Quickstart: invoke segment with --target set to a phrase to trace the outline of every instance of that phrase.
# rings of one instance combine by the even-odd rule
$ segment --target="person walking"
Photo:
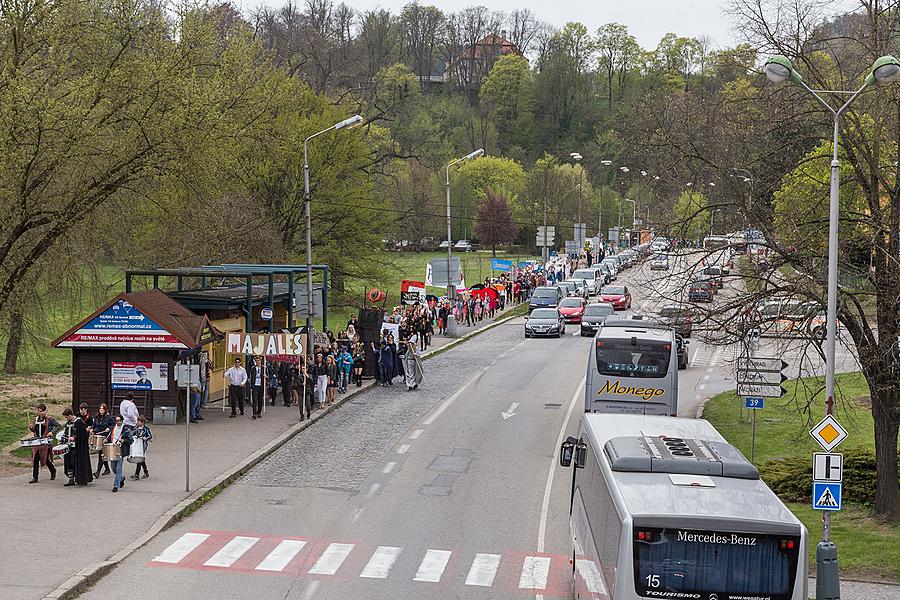
[[[68,423],[66,431],[69,436],[68,440],[70,447],[70,452],[65,456],[70,457],[69,481],[64,486],[86,485],[92,481],[91,461],[88,441],[89,429],[85,419],[89,418],[86,404],[82,403],[79,417],[75,417],[72,408],[68,407],[62,412]]]
[[[54,480],[56,476],[56,469],[52,461],[53,456],[51,450],[51,433],[59,426],[55,419],[49,416],[45,404],[41,403],[36,406],[37,414],[33,422],[29,425],[29,429],[32,433],[34,438],[45,438],[48,443],[32,447],[32,458],[33,476],[29,483],[31,484],[38,483],[39,471],[42,465],[46,467],[50,474],[50,479]]]
[[[283,405],[287,407],[291,406],[293,402],[294,384],[296,365],[286,362],[282,362],[278,369],[278,380],[281,386]]]
[[[98,413],[93,417],[92,426],[92,434],[107,437],[115,423],[115,419],[108,412],[106,403],[101,403],[98,409]],[[111,473],[110,467],[108,462],[103,459],[102,448],[98,453],[97,467],[93,475],[94,479],[98,479],[101,475],[101,468],[104,468],[103,475]]]
[[[326,372],[328,376],[328,385],[326,395],[326,405],[332,405],[334,399],[335,391],[338,381],[339,371],[337,363],[334,356],[330,354],[325,361],[326,368]]]
[[[233,366],[226,370],[225,375],[229,382],[229,400],[231,407],[231,413],[229,418],[236,418],[236,410],[239,405],[240,413],[243,417],[244,411],[244,387],[248,381],[247,372],[242,366],[240,358],[235,358]]]
[[[328,372],[321,353],[316,355],[311,374],[315,380],[315,389],[318,408],[324,408],[327,396],[328,378]]]
[[[138,422],[137,426],[132,433],[134,438],[134,443],[139,443],[143,445],[143,452],[144,460],[136,464],[136,468],[134,474],[129,479],[136,480],[141,478],[141,471],[144,470],[143,478],[149,478],[149,473],[147,463],[147,451],[149,442],[152,440],[152,433],[149,426],[146,423],[144,415],[138,416]]]
[[[268,395],[270,406],[274,406],[278,395],[279,379],[277,363],[270,361],[266,361],[266,372]]]
[[[130,455],[130,447],[133,441],[132,430],[124,424],[122,417],[117,416],[113,427],[109,434],[108,443],[119,446],[120,450],[118,459],[114,459],[110,460],[110,465],[115,476],[115,478],[112,490],[115,494],[119,489],[124,487],[124,475],[123,470],[125,459]]]
[[[124,427],[133,428],[137,425],[137,417],[139,416],[139,412],[134,402],[134,393],[128,392],[125,399],[121,403],[119,409],[120,415],[122,416]]]
[[[265,370],[260,356],[253,356],[253,365],[251,365],[248,378],[250,383],[251,391],[251,402],[252,414],[251,419],[254,420],[260,418],[264,399]]]
[[[365,347],[358,335],[354,337],[354,343],[352,352],[353,360],[353,375],[357,387],[362,387],[362,378],[366,360]]]
[[[338,391],[341,393],[346,393],[354,361],[348,346],[344,346],[338,356],[338,368],[339,372]]]

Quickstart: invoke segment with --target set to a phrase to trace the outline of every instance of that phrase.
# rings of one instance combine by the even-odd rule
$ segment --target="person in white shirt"
[[[123,420],[124,425],[132,430],[137,424],[137,419],[139,412],[133,400],[133,395],[130,391],[121,403],[119,407],[120,414]]]
[[[236,417],[236,409],[239,405],[240,414],[244,415],[244,387],[247,383],[248,377],[246,370],[242,366],[240,358],[236,358],[232,367],[226,370],[225,375],[229,382],[229,399],[231,407],[230,419]]]

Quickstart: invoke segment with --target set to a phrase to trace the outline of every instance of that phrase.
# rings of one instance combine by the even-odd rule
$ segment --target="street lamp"
[[[578,205],[576,226],[575,228],[579,234],[582,232],[581,226],[583,197],[583,189],[584,169],[582,168],[579,179],[579,200]],[[577,152],[572,152],[568,155],[577,163],[580,162],[583,158],[581,154]],[[583,246],[584,244],[584,240],[581,235],[576,235],[576,242]]]
[[[465,156],[454,160],[449,163],[446,168],[446,208],[447,230],[448,253],[447,266],[447,274],[448,276],[447,289],[448,300],[454,298],[454,287],[452,283],[451,265],[452,259],[451,207],[450,172],[451,167],[461,162],[473,159],[484,155],[484,149],[480,148],[470,153]]]
[[[363,118],[358,114],[347,118],[331,126],[308,137],[304,140],[303,151],[304,166],[303,164],[304,182],[305,207],[306,241],[307,316],[306,317],[308,366],[313,363],[313,336],[312,331],[313,297],[312,272],[313,264],[312,249],[310,171],[308,159],[308,144],[313,139],[331,131],[336,130],[355,127],[363,122]]]
[[[826,414],[833,414],[835,379],[836,322],[837,318],[839,196],[839,161],[838,152],[840,117],[855,99],[868,87],[877,83],[891,84],[900,78],[900,61],[891,55],[882,56],[875,61],[863,84],[858,90],[847,92],[850,96],[839,109],[834,108],[815,91],[807,85],[786,56],[776,55],[767,60],[764,69],[767,77],[775,84],[788,80],[801,86],[833,115],[833,149],[830,179],[828,259],[826,328],[825,377]],[[839,597],[839,578],[836,548],[830,540],[831,515],[827,510],[823,516],[823,526],[821,540],[817,547],[817,563],[825,576],[817,577],[816,598]]]
[[[603,239],[605,238],[602,234],[602,215],[604,187],[601,182],[598,215],[598,238]],[[604,159],[600,161],[600,164],[604,166],[611,166],[613,161]]]

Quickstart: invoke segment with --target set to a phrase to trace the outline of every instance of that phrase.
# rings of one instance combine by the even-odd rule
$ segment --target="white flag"
[[[425,286],[433,286],[433,275],[432,266],[430,262],[426,264]]]
[[[460,269],[460,277],[459,275],[460,280],[456,288],[457,292],[467,291],[467,288],[465,284],[464,275],[462,269]]]

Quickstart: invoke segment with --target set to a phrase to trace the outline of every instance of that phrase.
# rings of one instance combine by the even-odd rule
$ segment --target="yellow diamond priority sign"
[[[810,432],[811,435],[826,452],[830,452],[846,439],[849,435],[847,431],[842,427],[832,415],[827,415],[824,419],[817,424]]]

